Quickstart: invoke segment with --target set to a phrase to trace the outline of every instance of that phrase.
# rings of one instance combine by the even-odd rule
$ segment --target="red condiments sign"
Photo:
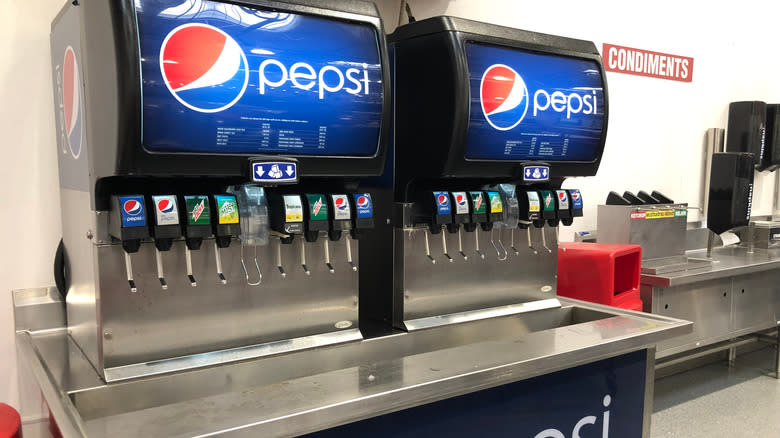
[[[692,82],[694,58],[621,46],[604,43],[602,55],[603,63],[606,70],[616,72],[684,82]]]

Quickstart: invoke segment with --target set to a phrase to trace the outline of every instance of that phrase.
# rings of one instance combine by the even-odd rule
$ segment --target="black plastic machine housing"
[[[86,132],[90,148],[90,183],[93,190],[97,181],[109,177],[141,176],[146,177],[219,177],[247,179],[249,172],[249,158],[258,156],[250,154],[231,154],[158,153],[149,151],[142,143],[142,98],[138,28],[133,0],[79,1],[81,20],[80,39],[85,56],[83,62],[85,88]],[[298,160],[299,177],[359,177],[380,175],[384,165],[390,132],[391,95],[387,48],[382,25],[376,6],[371,2],[328,0],[296,0],[292,2],[257,0],[239,0],[228,3],[277,11],[316,16],[334,20],[367,24],[375,29],[382,68],[383,98],[380,135],[376,155],[369,157],[337,157],[284,155]]]
[[[600,142],[593,161],[558,161],[549,163],[551,179],[556,179],[568,176],[594,176],[600,163],[605,141],[608,116],[608,99],[605,74],[598,50],[592,42],[526,31],[452,17],[441,16],[411,23],[400,27],[389,37],[394,66],[396,198],[405,198],[399,192],[414,193],[403,186],[419,178],[440,179],[454,178],[496,182],[521,180],[524,162],[515,160],[477,160],[465,158],[466,139],[468,135],[471,97],[466,49],[466,43],[475,42],[501,47],[589,60],[597,64],[604,86],[604,116]]]

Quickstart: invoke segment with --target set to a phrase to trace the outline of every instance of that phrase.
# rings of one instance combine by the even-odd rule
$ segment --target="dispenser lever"
[[[431,256],[430,251],[428,232],[427,227],[424,231],[424,236],[425,252],[427,257],[431,262],[432,264],[436,264],[436,260]]]
[[[250,281],[248,271],[245,264],[244,255],[244,243],[242,240],[240,250],[241,262],[242,268],[244,272],[247,284],[250,286],[257,286],[261,284],[262,280],[262,276],[257,259],[257,246],[253,244],[254,250],[254,262],[258,275],[258,279],[255,283]]]
[[[351,247],[351,239],[349,235],[350,234],[346,234],[345,239],[346,249],[347,261],[348,263],[351,267],[353,271],[357,271],[357,267],[353,262]]]
[[[226,284],[227,281],[223,273],[220,249],[215,239],[214,243],[215,257],[215,261],[217,273],[219,279],[222,284]]]
[[[464,253],[462,243],[462,229],[460,226],[458,229],[458,245],[459,253],[463,258],[464,260],[468,260],[468,256]]]
[[[189,247],[185,244],[185,259],[187,271],[187,276],[190,282],[192,287],[196,287],[197,283],[195,278],[193,274],[192,261],[191,251]]]
[[[485,255],[481,251],[479,245],[479,237],[480,231],[481,230],[477,229],[474,231],[475,239],[475,251],[479,256],[480,258],[484,260],[485,259]]]
[[[306,243],[305,240],[302,240],[301,243],[300,257],[301,261],[301,265],[304,272],[307,276],[311,275],[311,273],[307,266],[306,260],[306,256],[305,247]]]
[[[168,286],[166,281],[164,277],[164,274],[161,251],[155,247],[156,265],[158,278],[162,289],[167,291]]]
[[[133,277],[133,272],[131,256],[128,252],[124,252],[125,263],[127,278],[131,293],[136,293],[137,289]]]
[[[277,241],[276,250],[277,262],[277,266],[278,270],[283,278],[286,278],[287,275],[282,265],[281,247],[282,243],[281,239],[280,237]]]
[[[335,273],[335,269],[331,263],[330,256],[329,244],[329,240],[327,237],[323,239],[323,245],[325,261],[326,266],[331,274]]]
[[[444,226],[442,226],[442,232],[440,233],[442,238],[442,243],[443,253],[444,255],[450,263],[455,262],[452,258],[448,253],[446,238],[447,233]]]

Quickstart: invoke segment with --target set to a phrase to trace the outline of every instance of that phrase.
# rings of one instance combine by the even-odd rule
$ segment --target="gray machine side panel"
[[[87,146],[86,118],[84,88],[84,54],[81,49],[79,8],[68,2],[54,24],[50,36],[56,131],[60,187],[74,190],[89,191],[89,150]],[[72,126],[67,126],[65,105],[71,106],[71,102],[64,102],[65,55],[71,49],[75,56],[75,65],[74,72],[78,85],[74,87]]]

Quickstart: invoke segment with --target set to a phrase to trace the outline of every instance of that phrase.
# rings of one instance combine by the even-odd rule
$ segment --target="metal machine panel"
[[[669,204],[649,206],[626,206],[598,205],[597,230],[599,243],[628,243],[642,245],[642,260],[680,256],[684,255],[686,250],[687,204]]]
[[[434,235],[430,237],[431,254],[438,261],[435,265],[426,257],[424,229],[407,230],[395,229],[396,242],[403,245],[403,259],[398,271],[403,273],[402,282],[396,284],[394,295],[396,313],[393,318],[395,326],[404,327],[403,321],[461,312],[465,312],[555,298],[555,277],[557,266],[557,243],[553,228],[545,227],[547,245],[550,251],[543,248],[540,229],[531,229],[532,243],[538,253],[534,254],[527,244],[526,230],[514,229],[514,246],[520,251],[518,256],[510,250],[506,260],[500,261],[495,259],[504,257],[503,251],[499,254],[491,244],[491,232],[482,231],[464,232],[462,240],[464,253],[469,257],[465,260],[453,250],[454,262],[448,263],[442,253],[441,235]],[[510,247],[510,230],[494,229],[492,233],[495,242],[500,238],[506,248]],[[448,248],[458,248],[457,235],[444,232]],[[486,255],[484,260],[478,256],[475,239],[475,233],[479,234],[479,249]]]
[[[701,282],[694,287],[684,286],[665,288],[655,287],[653,292],[652,313],[667,316],[695,321],[693,333],[658,343],[658,352],[670,354],[719,341],[728,336],[731,331],[731,322],[729,317],[732,305],[731,281],[711,280]]]
[[[204,241],[202,249],[192,252],[193,270],[198,280],[198,287],[192,287],[185,272],[184,241],[175,241],[171,250],[163,253],[169,289],[162,290],[155,272],[154,246],[150,243],[142,244],[139,253],[133,255],[138,293],[129,292],[124,275],[124,259],[120,245],[105,245],[97,247],[101,296],[102,341],[105,367],[110,368],[189,355],[291,339],[357,328],[358,312],[358,274],[352,271],[346,260],[345,238],[330,244],[331,261],[336,273],[331,275],[324,262],[322,242],[305,243],[311,275],[306,275],[300,265],[300,239],[281,247],[282,263],[288,274],[283,279],[275,266],[278,239],[258,248],[257,258],[264,276],[260,286],[248,286],[240,262],[241,245],[237,242],[221,250],[224,274],[229,283],[221,285],[214,269],[214,242],[210,239]],[[358,260],[357,245],[353,244],[353,257]],[[300,343],[302,349],[313,343]]]
[[[747,276],[734,277],[732,282],[733,292],[732,323],[733,330],[741,330],[753,328],[757,330],[773,326],[778,320],[775,307],[772,303],[780,303],[780,288],[777,281],[778,274],[775,270]]]

